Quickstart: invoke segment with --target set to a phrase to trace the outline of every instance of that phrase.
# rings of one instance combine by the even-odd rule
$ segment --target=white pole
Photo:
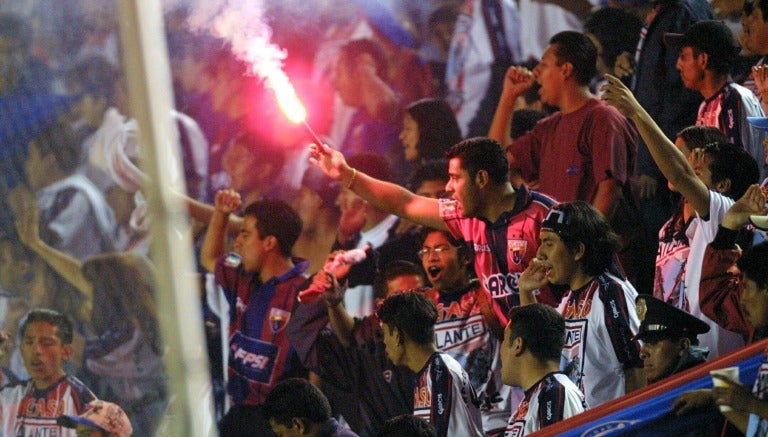
[[[118,4],[124,69],[127,79],[132,114],[139,124],[144,161],[140,164],[151,180],[143,189],[148,200],[149,214],[151,218],[152,258],[157,270],[157,299],[159,319],[163,340],[166,347],[165,364],[169,376],[172,403],[159,434],[173,436],[212,436],[214,431],[206,345],[203,339],[202,322],[199,301],[199,286],[194,277],[193,247],[189,233],[189,223],[184,206],[174,192],[185,192],[179,158],[177,132],[171,117],[172,89],[161,5],[158,0],[120,0]]]

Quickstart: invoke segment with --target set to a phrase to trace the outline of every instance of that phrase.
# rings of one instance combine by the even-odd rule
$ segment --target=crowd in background
[[[180,168],[168,170],[183,181],[199,287],[188,296],[199,301],[209,360],[214,421],[223,435],[270,435],[296,429],[308,435],[393,435],[404,430],[432,435],[519,435],[547,425],[529,414],[560,386],[562,420],[662,378],[652,373],[650,346],[660,341],[639,313],[638,297],[652,296],[685,314],[669,313],[705,357],[686,367],[721,356],[764,337],[765,323],[755,317],[768,303],[748,301],[750,293],[768,293],[767,261],[750,261],[765,248],[765,217],[768,193],[767,110],[768,1],[644,0],[537,1],[533,0],[325,0],[265,2],[263,14],[274,44],[288,53],[282,67],[308,110],[307,122],[326,144],[317,146],[304,125],[291,123],[279,109],[273,92],[232,49],[232,42],[189,26],[197,3],[165,4],[164,19],[175,106],[168,117],[177,131]],[[0,4],[0,387],[0,435],[33,435],[34,429],[78,426],[56,416],[90,417],[98,430],[141,435],[160,433],[172,407],[158,317],[145,187],[153,183],[141,169],[142,138],[132,114],[122,61],[117,8],[113,2],[65,0],[53,8],[45,1],[11,1]],[[438,393],[452,399],[446,416],[434,412]],[[58,404],[55,417],[30,406]],[[541,343],[537,344],[533,320],[543,320]],[[566,330],[586,343],[557,340]],[[741,418],[725,417],[741,430]],[[436,381],[445,372],[451,383]]]

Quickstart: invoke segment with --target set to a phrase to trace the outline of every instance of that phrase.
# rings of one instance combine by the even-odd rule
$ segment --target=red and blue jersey
[[[277,383],[284,372],[290,354],[294,353],[288,340],[285,329],[295,305],[297,296],[306,280],[305,272],[310,264],[303,259],[293,258],[294,268],[280,276],[272,278],[261,284],[258,274],[246,272],[241,265],[233,266],[227,263],[225,254],[216,261],[215,276],[227,299],[230,307],[228,383],[227,390],[234,404],[259,405],[263,403],[269,390]]]
[[[460,203],[451,199],[440,199],[440,213],[453,237],[464,241],[467,246],[469,254],[473,257],[475,271],[483,289],[489,292],[497,306],[496,311],[502,322],[506,321],[506,315],[509,309],[519,304],[518,278],[536,255],[539,245],[539,231],[549,209],[557,202],[553,199],[536,191],[530,190],[524,185],[517,189],[515,207],[503,214],[493,223],[481,218],[471,218],[463,216]],[[541,302],[556,305],[556,300],[543,293],[538,297]]]

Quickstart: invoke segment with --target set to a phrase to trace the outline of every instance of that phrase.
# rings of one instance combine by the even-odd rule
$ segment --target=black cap
[[[732,32],[722,21],[716,20],[704,20],[691,25],[683,34],[675,33],[664,33],[664,41],[667,46],[673,48],[681,49],[685,47],[691,47],[708,54],[711,58],[721,60],[728,63],[732,63],[736,58],[741,49],[737,46]]]
[[[637,315],[641,322],[640,329],[635,339],[663,339],[684,337],[695,339],[697,335],[708,332],[710,328],[705,322],[667,303],[648,295],[640,295],[635,299]]]

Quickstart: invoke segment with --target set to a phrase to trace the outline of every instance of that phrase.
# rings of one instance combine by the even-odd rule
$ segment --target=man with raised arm
[[[400,186],[375,179],[349,166],[342,154],[325,145],[310,145],[310,160],[328,175],[376,207],[425,226],[448,231],[456,238],[465,242],[474,261],[475,270],[483,288],[494,300],[496,314],[505,322],[508,309],[519,303],[517,279],[533,257],[538,247],[538,233],[547,209],[554,204],[553,199],[522,186],[516,189],[510,183],[508,175],[509,164],[505,154],[498,143],[489,138],[479,137],[462,141],[447,151],[449,180],[445,190],[452,193],[448,199],[436,199],[416,195]],[[539,298],[550,303],[556,302],[544,289]]]

